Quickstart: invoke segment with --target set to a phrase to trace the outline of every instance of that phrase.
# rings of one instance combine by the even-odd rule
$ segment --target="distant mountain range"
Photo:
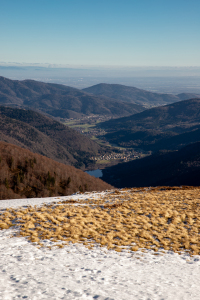
[[[98,96],[104,96],[114,100],[137,104],[147,108],[154,106],[158,106],[176,102],[181,100],[185,100],[193,98],[200,97],[200,95],[189,93],[184,93],[176,95],[168,94],[163,94],[155,93],[147,91],[133,87],[116,84],[108,84],[102,83],[86,88],[84,88],[83,91]]]
[[[85,165],[91,164],[90,157],[95,155],[104,153],[105,149],[85,136],[70,128],[44,115],[34,111],[0,106],[0,140],[6,142],[11,143],[30,150],[31,151],[48,157],[56,161],[84,169]]]
[[[112,167],[109,167],[103,170],[103,175],[102,179],[112,185],[119,188],[128,187],[163,186],[174,186],[187,185],[200,186],[200,142],[198,142],[184,147],[177,151],[161,151],[147,157],[129,162],[125,163],[122,163]]]
[[[195,95],[191,94],[182,94],[176,95],[158,94],[120,85],[101,84],[88,88],[83,91],[62,85],[44,83],[31,80],[17,81],[0,77],[0,142],[0,149],[3,149],[0,156],[1,175],[0,182],[0,193],[2,188],[5,195],[16,197],[20,195],[24,197],[45,195],[53,193],[64,194],[79,190],[82,191],[91,190],[96,186],[101,189],[109,185],[93,185],[89,187],[83,176],[70,169],[65,169],[61,163],[84,169],[94,163],[89,157],[105,154],[108,148],[99,145],[85,136],[51,118],[52,117],[68,118],[70,117],[79,118],[83,116],[93,114],[114,117],[109,121],[100,123],[96,125],[107,132],[103,139],[115,145],[152,151],[153,155],[127,163],[108,168],[103,171],[103,180],[117,187],[122,187],[158,185],[200,185],[200,97],[187,100],[182,100]],[[69,173],[73,175],[74,184],[69,190]],[[39,154],[49,158],[38,156]],[[43,189],[46,194],[41,193]],[[152,106],[159,106],[148,109]],[[28,154],[29,149],[32,153]]]
[[[106,121],[108,122],[99,123],[98,126],[104,129],[109,133],[103,137],[110,142],[122,146],[136,148],[140,148],[149,151],[155,151],[163,149],[170,149],[168,150],[178,149],[188,144],[195,142],[200,141],[200,98],[198,99],[193,99],[181,101],[175,103],[146,110],[143,112],[127,117]]]
[[[46,157],[30,152],[29,150],[23,149],[15,145],[9,144],[4,142],[0,142],[0,199],[31,198],[39,197],[60,196],[69,195],[76,192],[95,191],[100,191],[112,188],[110,185],[97,178],[92,177],[86,173],[71,166],[64,165]]]
[[[0,105],[9,105],[13,107],[26,108],[33,109],[45,113],[54,117],[69,118],[79,118],[85,115],[92,115],[90,114],[113,116],[126,116],[143,111],[144,106],[132,103],[122,102],[106,97],[92,95],[78,89],[58,84],[46,83],[30,80],[19,81],[17,80],[11,80],[0,76]]]
[[[200,97],[200,95],[189,93],[184,93],[176,95],[168,94],[162,94],[154,93],[133,87],[126,86],[118,84],[100,84],[81,90],[63,85],[59,84],[46,83],[32,80],[22,80],[24,81],[12,80],[0,76],[0,105],[8,105],[13,107],[33,109],[54,117],[67,118],[79,118],[90,114],[117,117],[127,116],[144,111],[147,108],[171,103],[192,98]]]

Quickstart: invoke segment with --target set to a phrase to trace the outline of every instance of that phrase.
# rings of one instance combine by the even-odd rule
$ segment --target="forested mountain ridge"
[[[68,118],[73,117],[78,118],[87,115],[95,114],[97,115],[120,116],[124,116],[140,112],[144,110],[144,106],[131,103],[122,103],[113,99],[106,97],[97,96],[89,94],[81,90],[63,85],[57,84],[47,83],[31,80],[25,80],[21,81],[8,79],[0,76],[0,105],[9,105],[17,107],[33,109],[50,115],[55,117]]]
[[[140,127],[148,129],[154,129],[156,126],[160,128],[169,129],[170,125],[177,126],[180,124],[185,123],[192,124],[196,122],[200,123],[200,98],[195,98],[197,99],[192,99],[181,101],[167,105],[152,108],[131,116],[110,120],[100,124],[102,128],[103,127],[108,127],[112,130],[117,129],[130,129],[136,127]]]
[[[196,142],[200,140],[199,132],[200,128],[200,98],[196,99],[193,99],[181,101],[164,106],[157,107],[146,110],[143,112],[127,117],[106,121],[97,125],[109,132],[103,137],[111,143],[117,144],[120,146],[138,148],[155,151],[162,149],[178,149],[183,146],[193,142]]]
[[[129,162],[118,164],[117,166],[109,167],[103,170],[103,175],[102,179],[107,182],[119,188],[128,187],[160,186],[176,186],[185,185],[200,186],[200,141],[186,146],[177,151],[160,151],[154,154],[147,157]]]
[[[92,177],[86,173],[71,166],[64,165],[53,160],[17,146],[0,141],[0,199],[31,198],[39,197],[60,196],[69,195],[76,192],[95,191],[100,191],[112,188],[110,185],[97,178]]]
[[[108,84],[102,83],[86,88],[84,88],[83,91],[90,93],[97,96],[105,96],[114,99],[118,101],[122,101],[130,103],[134,103],[140,105],[141,105],[147,108],[154,106],[164,105],[182,100],[186,100],[188,99],[195,98],[200,95],[186,93],[178,94],[179,95],[165,94],[155,93],[133,87],[117,84]]]
[[[54,120],[35,111],[0,106],[0,140],[17,145],[39,154],[44,155],[57,161],[63,163],[76,166],[76,167],[83,168],[89,163],[91,163],[90,158],[91,156],[104,153],[105,149],[85,136],[82,135],[76,131]]]

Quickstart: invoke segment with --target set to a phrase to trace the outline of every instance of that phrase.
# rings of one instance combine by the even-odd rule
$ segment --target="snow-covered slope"
[[[57,243],[47,239],[43,241],[43,247],[39,247],[29,242],[26,237],[18,237],[14,235],[19,231],[18,227],[11,227],[7,229],[0,230],[0,299],[4,300],[15,299],[94,299],[105,300],[150,299],[154,300],[169,299],[177,299],[199,300],[200,288],[199,280],[200,276],[200,255],[189,256],[186,251],[181,254],[175,253],[170,250],[164,250],[155,252],[150,249],[145,250],[131,251],[124,249],[120,252],[113,250],[109,250],[105,247],[101,247],[96,243],[92,249],[87,248],[81,243],[70,243],[62,248],[54,247]],[[65,205],[69,201],[76,201],[73,205],[79,206],[78,201],[85,205],[86,200],[89,202],[105,198],[107,203],[113,203],[114,198],[120,199],[120,195],[126,200],[129,191],[107,191],[109,192],[78,194],[66,197],[42,198],[38,199],[4,200],[0,202],[0,207],[1,213],[4,213],[6,208],[12,208],[15,210],[22,207],[25,209],[30,205],[36,205],[41,207],[44,203],[62,205],[61,201],[65,200]],[[145,191],[134,190],[132,193],[143,194]],[[159,195],[162,193],[158,191]]]

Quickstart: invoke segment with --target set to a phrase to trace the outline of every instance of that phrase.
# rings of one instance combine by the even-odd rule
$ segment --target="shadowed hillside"
[[[158,107],[150,109],[138,114],[127,117],[111,120],[97,125],[109,132],[104,137],[105,139],[112,143],[127,147],[140,148],[146,150],[156,151],[162,149],[178,149],[181,147],[190,143],[200,141],[199,128],[200,130],[200,99],[192,99],[178,102],[165,106]]]
[[[14,145],[3,142],[0,142],[0,199],[29,198],[40,197],[59,196],[69,195],[76,192],[95,191],[100,191],[110,189],[110,185],[97,178],[92,177],[86,173],[71,166],[67,166],[63,164],[54,161],[48,158],[31,152]]]
[[[37,110],[55,117],[69,118],[73,117],[78,118],[83,116],[92,114],[114,116],[125,116],[143,111],[144,107],[143,106],[130,103],[122,103],[113,99],[92,95],[78,89],[69,87],[62,85],[49,83],[45,83],[32,80],[23,80],[25,81],[11,80],[0,76],[0,105],[11,105],[17,107],[23,107]]]
[[[75,166],[83,169],[87,164],[91,164],[90,157],[98,153],[102,153],[106,150],[85,136],[70,128],[46,116],[30,110],[17,109],[0,106],[0,140],[17,145],[21,147],[26,148],[33,152],[41,154],[60,162]]]
[[[103,170],[103,175],[102,179],[107,182],[117,187],[133,187],[156,186],[176,186],[185,185],[196,186],[200,186],[200,142],[198,142],[187,146],[177,151],[161,151],[145,158],[144,158],[129,162],[120,164]]]

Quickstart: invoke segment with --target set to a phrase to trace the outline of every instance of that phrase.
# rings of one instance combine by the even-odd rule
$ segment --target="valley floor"
[[[163,299],[198,300],[200,292],[199,280],[200,276],[200,255],[190,255],[186,251],[178,254],[171,250],[159,250],[155,252],[151,249],[139,249],[135,251],[130,251],[124,247],[120,252],[105,247],[96,243],[93,248],[78,242],[71,241],[63,247],[59,247],[58,243],[49,239],[43,240],[43,247],[38,247],[37,243],[32,243],[24,236],[15,236],[19,231],[19,227],[10,227],[0,230],[0,299],[6,300],[15,299],[30,299],[34,300],[45,299],[89,299],[109,300],[146,299],[159,300]],[[112,204],[115,197],[115,204],[120,202],[120,197],[125,199],[130,191],[121,191],[110,191],[99,193],[76,194],[71,196],[63,197],[28,199],[4,200],[0,201],[0,217],[7,212],[11,214],[18,210],[27,209],[30,205],[40,207],[44,205],[51,204],[57,207],[74,201],[74,209],[79,209],[78,201],[84,206],[89,203],[105,199],[104,207]],[[139,195],[146,194],[145,190],[141,191],[136,189],[130,193]],[[159,197],[161,192],[157,191]]]

